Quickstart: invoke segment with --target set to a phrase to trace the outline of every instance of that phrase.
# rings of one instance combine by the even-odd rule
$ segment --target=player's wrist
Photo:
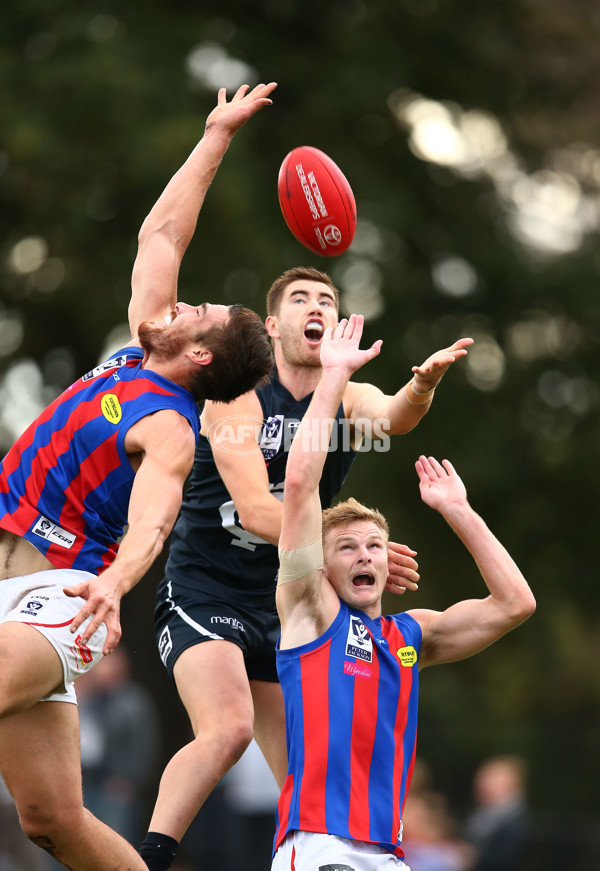
[[[419,389],[421,385],[416,386],[414,377],[405,387],[405,392],[407,400],[410,404],[417,405],[422,405],[430,402],[433,398],[436,388],[432,387],[425,391]]]

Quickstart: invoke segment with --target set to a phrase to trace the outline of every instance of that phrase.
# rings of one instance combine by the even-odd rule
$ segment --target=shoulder
[[[174,450],[174,444],[181,453],[193,455],[195,446],[195,437],[187,419],[174,409],[162,409],[145,416],[132,425],[127,434],[126,447],[127,451],[142,451],[146,453],[164,453]]]

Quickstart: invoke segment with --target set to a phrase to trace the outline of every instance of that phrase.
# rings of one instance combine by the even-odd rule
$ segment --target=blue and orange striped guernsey
[[[300,830],[321,833],[377,844],[402,858],[402,814],[415,760],[418,695],[418,660],[421,644],[421,628],[411,616],[402,614],[371,620],[365,613],[342,604],[331,627],[316,641],[293,649],[277,649],[277,668],[284,695],[289,764],[287,777],[277,806],[277,828],[274,844],[275,851],[289,831]]]
[[[174,409],[188,420],[197,439],[199,429],[199,411],[191,392],[162,376],[140,367],[145,353],[139,347],[126,347],[82,377],[42,412],[11,448],[0,466],[0,527],[23,537],[37,548],[57,568],[73,568],[98,574],[112,562],[116,555],[119,537],[123,534],[134,476],[124,445],[125,436],[130,427],[143,417],[163,409]]]

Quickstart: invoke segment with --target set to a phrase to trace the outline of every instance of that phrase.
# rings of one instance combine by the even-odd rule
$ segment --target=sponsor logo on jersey
[[[347,656],[354,656],[364,661],[368,662],[372,662],[372,640],[367,628],[357,616],[351,615],[349,628],[345,652]]]
[[[127,355],[118,355],[103,363],[83,375],[81,380],[85,382],[115,368],[119,368],[125,365],[128,359]]]
[[[372,675],[370,668],[362,663],[356,662],[352,662],[345,660],[344,663],[344,673],[354,677],[358,677],[362,678],[371,679]]]
[[[84,669],[86,665],[93,662],[93,655],[90,649],[82,640],[79,634],[75,639],[73,644],[70,648],[73,654],[77,670],[80,671]]]
[[[166,666],[168,657],[173,647],[172,640],[170,634],[169,628],[165,627],[159,638],[158,647],[160,657],[164,665]]]
[[[406,646],[397,650],[396,654],[400,660],[401,665],[404,667],[412,667],[417,661],[417,652],[413,646]]]
[[[76,535],[64,529],[47,518],[41,515],[33,526],[31,532],[36,535],[47,540],[52,543],[64,548],[69,549],[76,543]]]
[[[282,444],[284,415],[278,415],[268,418],[264,425],[261,435],[259,445],[265,460],[271,460],[276,454]]]
[[[229,625],[229,626],[242,632],[245,632],[244,626],[237,618],[218,615],[211,616],[211,623],[217,623]]]
[[[101,409],[104,416],[110,423],[115,424],[120,423],[122,416],[122,411],[118,397],[114,394],[109,393],[102,396],[101,401]]]

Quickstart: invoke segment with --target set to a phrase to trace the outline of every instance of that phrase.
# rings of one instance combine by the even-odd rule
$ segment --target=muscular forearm
[[[450,526],[465,545],[473,557],[492,597],[502,609],[514,616],[515,622],[520,622],[532,613],[535,608],[535,600],[528,584],[518,567],[508,552],[489,529],[481,517],[468,504],[468,503],[440,511]]]
[[[307,490],[313,491],[318,488],[329,445],[333,423],[347,384],[347,375],[337,369],[323,370],[321,379],[315,390],[309,406],[294,437],[287,466],[286,482],[290,482],[292,475],[296,486],[300,481]]]
[[[426,392],[426,388],[415,385],[414,380],[403,386],[395,395],[389,398],[386,417],[389,422],[389,434],[402,434],[410,431],[415,427],[430,409],[433,397],[433,391]]]
[[[280,536],[283,505],[275,496],[271,496],[263,503],[250,505],[237,509],[241,524],[247,531],[272,544],[277,546]]]
[[[214,125],[208,126],[204,135],[181,168],[173,176],[143,224],[140,233],[140,237],[168,227],[170,235],[179,248],[185,250],[193,235],[200,210],[204,201],[205,195],[230,144],[233,134]]]

